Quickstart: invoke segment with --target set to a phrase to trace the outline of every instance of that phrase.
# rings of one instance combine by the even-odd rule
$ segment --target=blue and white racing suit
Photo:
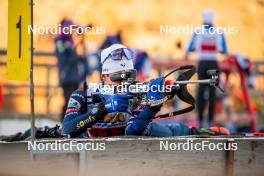
[[[92,103],[85,103],[85,91],[82,89],[78,89],[72,93],[69,101],[68,106],[63,123],[62,127],[63,133],[72,137],[79,137],[86,133],[88,128],[88,134],[93,137],[105,137],[109,136],[122,135],[130,135],[161,136],[169,136],[190,135],[192,130],[182,123],[178,123],[175,127],[169,127],[161,125],[156,122],[152,122],[152,118],[154,117],[157,112],[153,112],[149,107],[144,107],[141,112],[136,114],[122,113],[111,113],[107,114],[105,110],[104,102],[110,97],[99,94],[93,97]]]

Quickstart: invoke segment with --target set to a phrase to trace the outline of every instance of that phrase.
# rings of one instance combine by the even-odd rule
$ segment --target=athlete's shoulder
[[[76,99],[80,101],[83,101],[85,98],[85,92],[83,88],[80,88],[72,92],[70,99],[71,98],[72,99]]]

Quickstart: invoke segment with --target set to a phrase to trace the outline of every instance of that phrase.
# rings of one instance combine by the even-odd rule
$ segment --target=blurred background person
[[[100,48],[100,50],[104,49],[111,46],[113,44],[123,44],[122,35],[122,31],[120,30],[118,31],[113,35],[108,35],[105,40],[102,44]]]
[[[140,49],[133,49],[135,57],[134,62],[134,67],[137,71],[137,80],[142,81],[146,81],[150,76],[153,68],[149,57],[147,53],[147,52],[144,51]]]
[[[63,32],[57,35],[55,39],[56,49],[56,56],[58,61],[59,83],[61,87],[63,90],[64,104],[61,112],[61,116],[60,120],[62,121],[64,119],[64,115],[66,111],[68,101],[72,92],[77,89],[81,80],[78,69],[78,58],[75,50],[74,41],[71,33],[66,34],[68,30],[65,30],[63,34]],[[61,22],[61,29],[69,27],[74,24],[71,20],[64,18]]]
[[[219,52],[224,53],[222,54],[227,54],[227,47],[225,39],[223,32],[218,32],[213,25],[214,17],[214,12],[211,10],[205,10],[202,15],[203,25],[201,28],[196,29],[189,44],[186,51],[185,58],[187,61],[189,53],[194,51],[198,53],[198,79],[207,79],[211,77],[207,73],[208,70],[218,70],[218,64],[217,57]],[[198,87],[197,96],[197,103],[199,122],[200,127],[203,127],[204,118],[203,115],[208,101],[209,99],[208,122],[208,127],[212,126],[215,110],[215,87],[204,84],[200,84]]]

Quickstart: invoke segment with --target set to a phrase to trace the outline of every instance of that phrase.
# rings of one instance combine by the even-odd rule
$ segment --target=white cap
[[[210,24],[212,24],[215,16],[213,11],[211,10],[206,10],[202,13],[202,17],[203,23]]]
[[[116,60],[108,59],[107,58],[112,52],[118,49],[123,49],[128,48],[121,44],[114,44],[109,47],[103,50],[102,49],[101,56],[102,70],[102,74],[108,74],[124,70],[133,69],[134,69],[133,62],[133,60],[131,59],[124,58],[120,60]]]

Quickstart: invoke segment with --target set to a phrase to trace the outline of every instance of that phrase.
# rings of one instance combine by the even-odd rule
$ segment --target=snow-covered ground
[[[30,120],[28,119],[0,119],[0,135],[8,135],[13,134],[19,132],[23,132],[26,130],[30,128]],[[41,127],[46,126],[52,127],[56,125],[61,123],[53,120],[41,118],[37,118],[35,123],[37,127]]]

